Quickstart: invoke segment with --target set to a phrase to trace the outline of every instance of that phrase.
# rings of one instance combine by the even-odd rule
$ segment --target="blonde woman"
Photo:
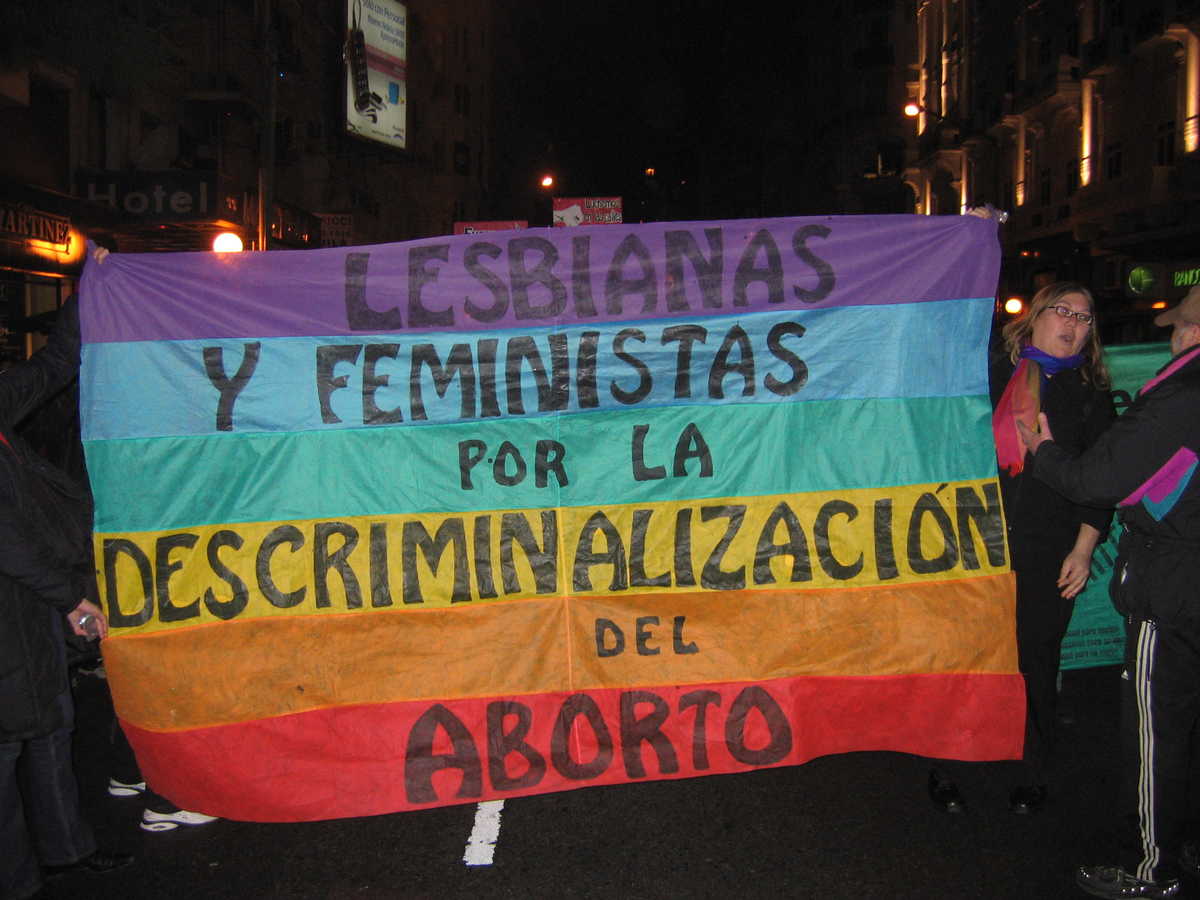
[[[1088,508],[1071,502],[1025,472],[1026,450],[1015,425],[1019,420],[1035,428],[1039,411],[1047,415],[1054,438],[1075,454],[1089,448],[1115,417],[1095,319],[1095,305],[1091,293],[1079,283],[1058,282],[1038,290],[1026,312],[1003,328],[1004,348],[991,367],[993,422],[1010,550],[1017,588],[1017,640],[1020,669],[1026,679],[1027,723],[1021,776],[1010,797],[1010,810],[1021,814],[1034,812],[1045,804],[1057,719],[1057,682],[1062,640],[1073,612],[1074,599],[1087,583],[1093,550],[1109,526],[1112,510]],[[961,811],[966,805],[954,782],[935,768],[928,788],[935,803],[950,812]]]

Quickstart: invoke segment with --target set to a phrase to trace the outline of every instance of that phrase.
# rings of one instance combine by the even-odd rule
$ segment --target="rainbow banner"
[[[985,354],[999,261],[995,223],[972,217],[881,216],[605,226],[447,237],[390,245],[273,253],[117,255],[87,267],[82,283],[84,439],[96,498],[95,547],[100,586],[113,631],[103,650],[117,711],[150,784],[182,806],[238,820],[291,821],[356,816],[598,785],[752,770],[848,751],[891,750],[978,761],[1021,755],[1025,697],[1014,650],[1013,594],[991,437]]]

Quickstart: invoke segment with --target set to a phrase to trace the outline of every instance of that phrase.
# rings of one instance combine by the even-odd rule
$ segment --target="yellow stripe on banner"
[[[116,633],[148,632],[221,621],[320,614],[372,614],[544,597],[859,587],[943,581],[1008,571],[998,487],[994,479],[956,483],[636,505],[374,517],[203,526],[191,530],[95,536],[102,592]]]
[[[1012,573],[957,581],[851,590],[715,592],[540,600],[367,616],[344,615],[315,618],[260,619],[149,635],[123,635],[105,641],[104,654],[118,714],[124,721],[153,731],[176,731],[352,705],[468,697],[499,697],[581,690],[671,684],[762,681],[799,676],[872,676],[957,673],[1016,673]]]

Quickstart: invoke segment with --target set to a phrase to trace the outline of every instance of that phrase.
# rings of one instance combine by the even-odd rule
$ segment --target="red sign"
[[[500,220],[496,221],[454,222],[453,235],[472,234],[476,233],[494,231],[521,230],[528,227],[528,220]]]
[[[553,227],[566,227],[597,224],[619,224],[623,222],[621,197],[554,197],[552,203],[553,216],[552,221]]]

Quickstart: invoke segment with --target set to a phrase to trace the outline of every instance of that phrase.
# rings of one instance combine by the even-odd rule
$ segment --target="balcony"
[[[1009,102],[1011,111],[1026,113],[1047,103],[1051,108],[1067,104],[1075,105],[1080,97],[1081,71],[1073,56],[1060,55],[1050,63],[1043,66],[1017,85],[1017,90]]]
[[[1133,40],[1135,44],[1163,36],[1165,32],[1165,24],[1162,8],[1160,8],[1148,10],[1139,16],[1133,26]]]
[[[1114,28],[1102,34],[1096,39],[1085,44],[1083,48],[1082,70],[1084,75],[1093,76],[1111,73],[1125,56],[1131,52],[1133,42],[1127,30]]]

